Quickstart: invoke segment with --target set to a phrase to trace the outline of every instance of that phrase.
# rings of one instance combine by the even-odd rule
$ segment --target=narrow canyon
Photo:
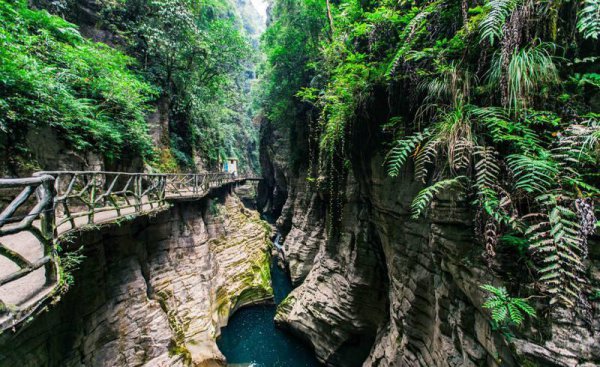
[[[600,0],[0,0],[0,367],[119,367],[123,366],[232,367],[600,367]]]

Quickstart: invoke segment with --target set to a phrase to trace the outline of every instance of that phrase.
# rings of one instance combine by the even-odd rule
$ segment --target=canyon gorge
[[[166,365],[222,365],[225,360],[215,342],[221,327],[225,325],[230,315],[241,307],[271,300],[273,296],[269,273],[271,228],[256,212],[245,208],[237,196],[226,189],[198,202],[182,203],[149,217],[140,217],[94,230],[82,231],[63,245],[76,248],[83,246],[85,258],[79,270],[73,274],[77,284],[30,325],[13,336],[5,332],[0,350],[0,364],[30,366],[70,366],[93,365],[101,366]]]
[[[600,2],[596,0],[558,1],[518,0],[30,0],[0,0],[0,206],[0,265],[10,263],[19,270],[7,276],[0,270],[0,367],[81,366],[317,367],[458,366],[600,367],[600,178]],[[50,296],[27,312],[9,302],[12,283],[44,267]],[[43,266],[31,261],[22,247],[9,242],[20,229],[41,240]]]

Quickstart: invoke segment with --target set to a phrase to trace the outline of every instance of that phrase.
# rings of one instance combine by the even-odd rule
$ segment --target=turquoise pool
[[[274,304],[248,307],[238,310],[230,319],[227,327],[223,328],[221,336],[217,341],[218,346],[227,359],[229,365],[260,367],[284,366],[289,367],[304,367],[321,366],[314,356],[313,351],[300,340],[290,334],[276,328],[273,321],[276,307]],[[276,304],[281,302],[293,288],[287,274],[277,266],[272,264],[271,271]]]

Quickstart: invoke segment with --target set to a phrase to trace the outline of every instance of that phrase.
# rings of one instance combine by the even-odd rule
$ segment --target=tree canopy
[[[0,4],[0,18],[3,25],[0,31],[0,122],[6,157],[15,158],[22,147],[21,141],[27,128],[47,126],[55,129],[77,150],[92,149],[110,158],[117,158],[125,152],[148,157],[153,153],[146,127],[145,114],[148,109],[148,102],[155,98],[157,90],[138,73],[131,70],[136,60],[103,44],[94,43],[83,38],[74,25],[45,11],[29,10],[25,1],[7,2],[3,0]],[[14,162],[22,165],[26,162]]]
[[[35,6],[49,9],[57,15],[51,15],[45,10],[33,10],[23,1],[2,3],[2,48],[0,120],[5,131],[3,146],[12,151],[6,154],[21,162],[31,161],[24,139],[26,131],[37,126],[48,126],[57,131],[74,151],[94,151],[110,161],[120,161],[123,152],[139,157],[160,170],[194,170],[202,162],[202,168],[213,168],[220,159],[232,156],[240,158],[245,169],[257,170],[257,152],[246,147],[256,146],[257,130],[251,121],[248,80],[254,71],[255,53],[250,35],[244,30],[244,20],[229,0],[215,0],[199,2],[187,0],[152,0],[98,1],[92,21],[96,23],[91,27],[83,20],[77,1],[32,1]],[[169,123],[158,145],[153,147],[148,133],[147,116],[158,108]],[[81,29],[67,20],[84,24]],[[106,44],[91,41],[90,38],[103,40]]]

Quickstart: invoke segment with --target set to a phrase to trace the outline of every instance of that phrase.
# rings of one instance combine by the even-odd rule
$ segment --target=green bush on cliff
[[[297,1],[287,0],[274,2],[272,9],[272,21],[262,39],[262,44],[267,60],[263,66],[261,82],[261,98],[260,103],[267,117],[272,121],[279,124],[289,123],[296,118],[300,108],[297,104],[301,100],[296,95],[302,87],[309,83],[319,65],[310,63],[317,60],[321,31],[326,22],[324,1],[315,0]]]
[[[125,152],[148,157],[152,152],[144,118],[148,100],[153,98],[155,90],[129,69],[134,60],[108,46],[86,40],[80,35],[76,26],[46,12],[28,9],[25,1],[0,1],[0,6],[0,95],[0,129],[3,136],[1,142],[8,157],[14,154],[27,130],[36,127],[50,126],[77,151],[91,150],[100,153],[108,158],[117,158]]]
[[[245,23],[231,1],[152,0],[96,1],[92,10],[82,14],[77,1],[31,0],[31,6],[50,10],[55,16],[43,11],[30,9],[25,1],[2,1],[0,8],[0,19],[2,23],[0,79],[0,126],[5,133],[0,136],[0,143],[10,161],[8,169],[12,175],[26,164],[34,168],[24,142],[27,130],[35,126],[50,126],[77,151],[94,151],[117,163],[125,159],[141,157],[158,170],[176,171],[194,169],[199,157],[211,169],[223,158],[234,156],[240,159],[242,169],[257,170],[257,131],[250,117],[248,76],[253,69],[254,57],[249,37],[243,27]],[[153,150],[145,121],[149,107],[160,112],[161,125],[158,150]],[[85,35],[104,40],[108,45],[91,42],[80,35],[77,27],[63,19],[85,24]]]

